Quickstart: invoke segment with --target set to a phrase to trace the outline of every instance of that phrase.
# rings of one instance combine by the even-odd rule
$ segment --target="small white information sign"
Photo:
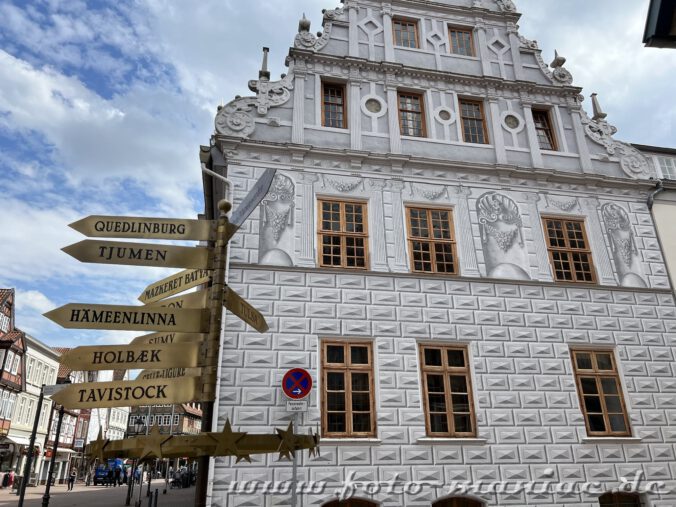
[[[287,412],[308,412],[308,402],[304,400],[287,400]]]

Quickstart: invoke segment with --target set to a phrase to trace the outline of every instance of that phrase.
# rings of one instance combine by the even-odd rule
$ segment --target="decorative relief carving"
[[[616,140],[611,137],[617,132],[617,128],[607,122],[604,116],[595,115],[595,119],[589,118],[585,111],[581,109],[581,118],[585,133],[592,141],[604,147],[609,155],[614,155],[619,158],[621,167],[625,174],[631,178],[635,179],[655,177],[655,174],[649,163],[647,158],[639,151],[631,145]]]
[[[487,276],[491,277],[521,279],[528,279],[525,246],[523,237],[521,213],[517,205],[510,197],[494,192],[487,192],[478,198],[476,205],[487,272]]]
[[[295,184],[291,178],[283,174],[278,173],[273,180],[271,187],[261,204],[261,225],[259,235],[259,264],[292,266],[293,262],[290,254],[293,250],[293,232],[293,212],[295,205]]]
[[[444,195],[448,198],[448,191],[446,186],[440,186],[436,185],[434,186],[416,185],[411,182],[411,195],[416,194],[428,200],[434,201],[439,199]]]
[[[310,32],[311,23],[304,15],[299,24],[299,29],[294,41],[294,46],[298,48],[311,50],[316,52],[324,48],[329,42],[333,24],[333,21],[343,18],[344,14],[344,8],[338,8],[331,11],[324,10],[323,31],[318,33],[316,36]]]
[[[516,6],[513,2],[512,0],[496,0],[496,2],[499,8],[504,12],[516,12]]]
[[[576,206],[581,210],[581,207],[578,198],[576,197],[569,200],[560,200],[553,198],[546,194],[545,195],[545,199],[548,207],[557,209],[561,211],[568,212],[572,211]]]
[[[255,123],[254,110],[261,116],[266,115],[270,108],[282,105],[290,99],[293,83],[291,75],[284,75],[281,80],[272,82],[264,78],[249,81],[249,88],[258,94],[254,97],[238,97],[223,107],[219,107],[215,120],[215,126],[218,133],[231,136],[247,138],[255,131]]]
[[[621,286],[636,287],[646,287],[646,284],[640,274],[640,265],[638,255],[638,250],[628,214],[624,208],[615,203],[605,203],[601,208],[601,214],[605,223],[606,229],[610,243],[611,249],[620,280]]]
[[[343,193],[349,193],[353,191],[357,188],[364,183],[364,178],[358,177],[360,178],[353,179],[331,178],[325,175],[324,174],[322,187],[326,188],[327,184],[334,188],[336,190]]]

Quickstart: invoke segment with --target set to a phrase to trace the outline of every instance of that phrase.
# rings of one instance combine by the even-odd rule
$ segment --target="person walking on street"
[[[117,467],[114,472],[114,486],[118,486],[121,485],[121,471],[120,467]]]
[[[72,470],[69,476],[68,481],[68,486],[67,491],[72,491],[73,489],[77,474],[75,470]]]

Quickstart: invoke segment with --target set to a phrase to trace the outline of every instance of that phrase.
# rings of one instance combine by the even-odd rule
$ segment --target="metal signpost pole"
[[[209,334],[206,345],[206,365],[217,365],[217,356],[221,330],[225,282],[225,272],[227,253],[229,222],[226,214],[231,208],[231,203],[223,199],[217,204],[221,213],[218,222],[217,239],[214,249],[214,268],[210,298],[210,321]],[[195,496],[195,507],[206,507],[210,461],[209,455],[198,458],[198,465]],[[212,430],[213,409],[214,401],[207,401],[203,403],[202,424],[201,432],[208,432]]]
[[[297,476],[298,470],[298,454],[294,449],[293,454],[292,477],[292,501],[291,503],[292,507],[297,507],[297,496],[298,480]],[[300,420],[300,413],[295,413],[293,419],[292,433],[295,434],[297,430],[300,425],[299,418]]]
[[[58,448],[59,440],[64,412],[64,406],[60,405],[59,414],[56,430],[55,441],[54,440],[53,453],[51,459],[45,492],[42,498],[42,507],[48,507],[50,499],[49,491],[50,492]]]
[[[30,477],[30,472],[32,464],[34,452],[35,443],[42,406],[44,398],[44,385],[42,385],[37,405],[31,437],[22,481],[20,486],[18,507],[23,507],[26,487]]]

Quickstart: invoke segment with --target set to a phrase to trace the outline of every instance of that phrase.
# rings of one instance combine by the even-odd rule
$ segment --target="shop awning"
[[[63,453],[64,454],[77,454],[77,451],[75,451],[71,449],[62,448],[58,448],[57,450],[57,454]]]
[[[5,441],[6,441],[16,444],[20,446],[29,446],[30,444],[30,439],[26,437],[12,435],[8,435],[5,437]]]

